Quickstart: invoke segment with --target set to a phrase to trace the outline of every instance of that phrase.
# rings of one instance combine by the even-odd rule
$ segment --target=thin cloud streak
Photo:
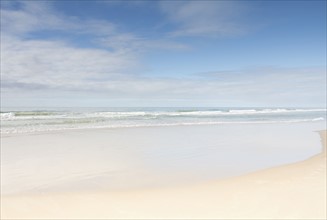
[[[16,36],[23,36],[38,31],[43,31],[52,30],[65,32],[69,32],[77,34],[90,34],[103,36],[112,34],[116,32],[116,28],[114,24],[107,21],[99,20],[89,20],[85,21],[74,17],[64,15],[53,9],[51,2],[43,1],[19,1],[19,9],[10,7],[10,4],[1,8],[1,21],[2,31],[5,35]]]
[[[216,37],[219,36],[228,36],[241,35],[247,32],[246,24],[241,23],[239,17],[243,14],[245,10],[244,6],[239,3],[241,2],[227,1],[161,1],[160,6],[161,10],[176,27],[178,29],[171,32],[170,35],[175,37],[188,36]]]
[[[151,50],[180,50],[182,51],[191,49],[192,48],[188,45],[165,39],[155,39],[155,40],[144,38],[146,37],[138,37],[133,34],[129,33],[127,34],[118,34],[113,36],[105,37],[107,38],[102,38],[98,40],[99,44],[100,44],[106,48],[110,48],[116,50],[133,51],[142,53]]]

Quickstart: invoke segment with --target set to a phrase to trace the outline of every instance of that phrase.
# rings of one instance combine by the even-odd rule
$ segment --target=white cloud
[[[225,96],[233,98],[233,97],[241,103],[245,101],[250,103],[260,105],[264,105],[269,106],[273,105],[286,106],[304,106],[311,105],[322,106],[326,105],[326,92],[327,88],[326,83],[326,66],[322,67],[283,68],[279,67],[270,67],[252,68],[234,71],[221,71],[199,74],[200,78],[202,77],[213,82],[223,81],[225,85],[221,87],[221,90]]]
[[[96,44],[104,49],[117,50],[126,52],[127,51],[137,53],[155,49],[158,50],[182,50],[189,49],[190,46],[174,41],[162,38],[156,39],[149,39],[148,37],[138,36],[137,34],[119,31],[119,26],[106,20],[84,19],[65,15],[55,10],[52,6],[51,2],[41,1],[23,1],[19,2],[20,8],[10,7],[12,3],[7,3],[1,9],[1,18],[2,36],[10,36],[23,38],[32,34],[42,31],[56,31],[50,33],[54,36],[50,37],[55,40],[57,32],[60,39],[62,33],[68,33],[79,36],[85,34],[86,36],[92,44]]]
[[[2,32],[7,35],[21,36],[38,31],[52,30],[69,32],[79,34],[87,33],[100,36],[113,34],[116,32],[116,28],[114,24],[107,21],[99,20],[87,20],[85,21],[77,18],[64,15],[53,9],[51,2],[43,1],[19,1],[20,8],[13,8],[8,4],[1,8],[1,20]]]
[[[124,78],[126,74],[132,71],[137,71],[139,67],[136,57],[130,53],[123,53],[120,51],[110,52],[99,49],[81,49],[72,47],[62,42],[56,42],[36,40],[25,41],[12,38],[5,38],[3,41],[3,47],[1,47],[2,61],[2,79],[3,83],[10,82],[14,82],[17,84],[27,84],[42,85],[49,88],[84,89],[89,86],[94,82],[98,81],[102,81],[110,84],[110,80],[117,78]]]
[[[106,103],[110,100],[117,100],[125,105],[137,105],[141,103],[145,105],[152,105],[151,103],[166,105],[191,105],[195,103],[206,105],[229,105],[286,106],[315,105],[320,106],[324,104],[326,87],[324,83],[326,81],[325,68],[276,68],[270,67],[231,71],[220,71],[195,75],[187,78],[161,77],[149,77],[139,74],[134,74],[139,68],[137,59],[133,53],[124,53],[120,51],[110,52],[98,49],[82,49],[70,47],[61,42],[31,41],[23,41],[11,38],[6,40],[5,47],[1,47],[2,61],[2,96],[7,100],[22,100],[26,97],[37,102],[51,98],[57,97],[57,102],[62,104],[65,99],[80,99],[79,103],[86,105],[96,99],[101,103]]]
[[[64,20],[60,19],[56,16],[54,16],[47,2],[23,1],[19,3],[20,8],[11,8],[9,4],[5,7],[1,8],[1,25],[5,34],[10,35],[20,35],[28,33],[37,30],[42,30],[46,29],[48,30],[55,29],[59,30],[71,28]],[[13,5],[16,2],[12,2]]]
[[[1,20],[3,28],[1,34],[1,93],[2,101],[8,104],[26,103],[30,105],[36,105],[43,100],[50,100],[48,105],[63,103],[70,104],[69,100],[76,100],[76,105],[81,104],[86,105],[96,98],[100,104],[108,100],[125,100],[125,105],[137,105],[141,103],[148,106],[155,102],[164,105],[190,105],[190,103],[211,103],[211,105],[248,105],[283,105],[288,106],[305,104],[306,105],[323,104],[326,97],[325,72],[325,68],[304,68],[300,69],[272,68],[243,70],[205,74],[186,78],[163,77],[150,77],[140,74],[144,68],[140,63],[140,52],[151,49],[189,49],[186,45],[162,38],[154,40],[143,37],[139,37],[135,34],[119,32],[114,24],[106,21],[94,20],[85,20],[82,25],[80,19],[60,15],[44,2],[23,2],[22,9],[13,9],[8,6],[1,9]],[[198,1],[183,2],[162,2],[163,9],[176,24],[180,25],[180,30],[173,33],[177,35],[214,35],[237,34],[240,29],[233,29],[233,21],[235,10],[230,8],[232,3],[204,2],[202,6]],[[73,46],[63,39],[51,40],[27,40],[25,36],[39,30],[54,30],[79,34],[92,34],[92,40],[99,42],[107,48],[79,48]]]
[[[39,88],[48,88],[75,89],[79,90],[104,88],[113,89],[117,87],[114,81],[117,78],[122,79],[133,78],[139,71],[143,67],[140,63],[140,53],[150,49],[187,49],[185,45],[162,39],[154,40],[138,37],[131,33],[122,33],[118,31],[114,24],[103,20],[82,20],[78,18],[66,16],[54,10],[49,2],[31,1],[18,2],[19,7],[13,7],[12,3],[8,3],[1,8],[2,44],[1,51],[2,57],[1,64],[1,71],[2,85],[6,87]],[[66,33],[67,32],[79,35],[84,34],[90,35],[88,40],[100,44],[98,48],[79,48],[72,46],[67,40],[60,38],[51,38],[56,40],[32,40],[25,37],[32,33],[46,30],[53,30]]]
[[[160,7],[162,11],[172,23],[176,25],[176,30],[171,33],[172,36],[204,36],[208,37],[217,36],[225,36],[242,34],[246,32],[245,24],[240,22],[240,18],[245,10],[244,6],[239,2],[229,1],[161,1]]]

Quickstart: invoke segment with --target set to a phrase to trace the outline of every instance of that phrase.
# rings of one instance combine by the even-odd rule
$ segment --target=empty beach
[[[242,125],[210,125],[138,128],[102,129],[80,130],[32,134],[2,135],[2,190],[1,217],[5,219],[111,219],[158,219],[175,218],[255,219],[324,219],[326,215],[326,154],[321,145],[326,143],[326,132],[317,132],[325,127],[323,121],[309,123]]]

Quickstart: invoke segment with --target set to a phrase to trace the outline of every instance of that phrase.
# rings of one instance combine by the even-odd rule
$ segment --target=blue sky
[[[36,107],[61,107],[159,106],[268,106],[272,107],[285,106],[322,107],[326,106],[326,1],[1,1],[1,104],[5,107],[25,106]]]

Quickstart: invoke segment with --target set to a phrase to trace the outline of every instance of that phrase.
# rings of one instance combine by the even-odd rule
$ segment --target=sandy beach
[[[320,131],[321,139],[324,147],[321,153],[304,161],[263,170],[245,175],[204,183],[182,186],[121,190],[99,190],[75,192],[48,193],[12,195],[1,195],[1,219],[8,219],[326,219],[326,131]]]

